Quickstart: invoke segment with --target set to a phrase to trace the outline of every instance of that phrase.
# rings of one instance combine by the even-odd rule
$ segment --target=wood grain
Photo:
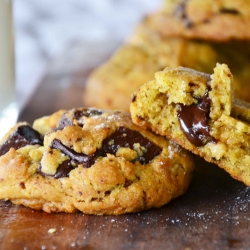
[[[51,214],[13,205],[9,202],[0,201],[0,249],[87,249],[91,250],[98,249],[179,249],[187,250],[200,249],[250,249],[250,240],[249,236],[250,230],[250,189],[243,184],[233,179],[224,171],[215,165],[207,163],[197,156],[196,161],[197,165],[192,182],[188,191],[185,195],[173,201],[164,207],[139,213],[116,216],[93,216],[80,213],[70,214],[61,213]],[[69,55],[65,55],[65,61],[60,60],[60,68],[58,64],[58,58],[49,65],[47,73],[27,106],[23,111],[19,119],[31,122],[38,117],[49,114],[61,108],[68,108],[82,106],[82,91],[84,91],[84,82],[92,68],[83,65],[76,70],[69,69],[68,60]],[[48,229],[55,229],[55,233],[49,233]],[[79,47],[78,56],[83,48]]]

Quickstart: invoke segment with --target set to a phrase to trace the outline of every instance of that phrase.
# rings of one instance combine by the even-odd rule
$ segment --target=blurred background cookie
[[[183,66],[211,74],[216,63],[226,63],[230,68],[234,76],[234,85],[236,97],[246,101],[250,101],[250,71],[248,70],[250,65],[250,41],[247,27],[249,19],[249,9],[247,1],[195,1],[165,0],[161,10],[156,13],[149,14],[136,28],[134,32],[127,40],[126,44],[122,46],[119,50],[114,52],[113,56],[93,72],[87,81],[83,99],[85,105],[90,106],[107,109],[117,109],[128,110],[131,99],[131,94],[142,84],[154,78],[155,70],[160,70],[166,67],[172,67]],[[230,30],[226,25],[230,25]]]
[[[141,29],[158,30],[163,36],[179,36],[189,38],[194,38],[218,41],[227,41],[231,39],[250,39],[250,32],[248,28],[250,17],[250,9],[248,0],[239,0],[235,1],[227,0],[207,0],[203,1],[195,0],[178,0],[174,1],[168,0],[164,0],[164,6],[161,10],[150,15],[143,21]]]

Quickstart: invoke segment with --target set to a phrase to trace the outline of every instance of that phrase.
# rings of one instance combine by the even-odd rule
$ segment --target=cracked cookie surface
[[[248,106],[234,99],[233,92],[233,76],[226,64],[217,64],[212,75],[207,74],[186,68],[180,67],[174,69],[168,68],[155,74],[155,80],[143,85],[134,96],[133,101],[130,108],[133,121],[145,129],[150,129],[156,133],[161,135],[166,136],[185,148],[205,158],[206,160],[217,164],[228,172],[235,178],[243,182],[247,185],[250,185],[249,155],[250,149],[250,136],[249,113]]]
[[[185,150],[171,141],[140,128],[132,123],[130,115],[124,112],[114,112],[95,109],[78,108],[67,111],[61,110],[49,116],[37,119],[32,126],[25,123],[19,123],[7,133],[1,141],[0,148],[0,199],[9,200],[16,204],[43,210],[47,212],[70,212],[81,211],[88,214],[120,214],[134,212],[162,206],[171,200],[185,193],[188,187],[194,167],[193,157]]]

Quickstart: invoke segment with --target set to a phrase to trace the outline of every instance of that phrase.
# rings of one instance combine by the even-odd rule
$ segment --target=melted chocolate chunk
[[[52,177],[57,178],[68,177],[69,172],[76,167],[77,167],[77,164],[83,164],[83,168],[88,168],[92,165],[94,164],[95,154],[88,155],[88,156],[82,153],[78,153],[62,144],[61,140],[55,139],[54,139],[51,144],[51,148],[57,149],[59,150],[70,158],[71,159],[67,160],[60,164],[55,175]],[[37,173],[42,174],[40,175],[46,176],[46,174],[42,172],[42,167],[40,163]]]
[[[85,110],[76,110],[74,113],[74,119],[78,120],[82,118],[82,115],[83,117],[86,112]]]
[[[74,168],[71,163],[71,160],[69,159],[61,163],[57,169],[56,173],[53,175],[46,174],[42,171],[42,167],[41,162],[39,165],[37,170],[37,174],[39,174],[45,177],[48,176],[49,176],[53,177],[57,179],[65,177],[68,177],[69,173],[73,168],[74,170]]]
[[[134,146],[137,142],[140,146],[145,148],[145,152],[143,152],[142,156],[140,156],[134,161],[138,161],[142,164],[147,164],[155,157],[161,153],[162,149],[160,147],[153,143],[143,136],[137,131],[131,130],[127,128],[123,127],[119,127],[116,132],[115,132],[103,141],[102,148],[98,150],[98,154],[101,156],[106,156],[107,152],[108,153],[115,155],[119,148],[122,147],[126,147],[134,150]]]
[[[84,126],[84,124],[82,118],[83,116],[88,117],[96,116],[97,115],[101,115],[103,112],[101,110],[93,109],[77,109],[74,113],[74,119],[78,120],[78,125],[82,127]]]
[[[94,154],[89,155],[89,156],[82,153],[78,153],[62,144],[61,140],[55,139],[52,141],[51,148],[57,149],[64,153],[65,155],[69,156],[73,163],[78,164],[83,164],[84,167],[87,168],[91,166],[94,162]]]
[[[57,178],[67,177],[70,171],[76,167],[77,167],[77,164],[83,164],[83,168],[88,168],[92,166],[98,157],[105,157],[108,153],[115,155],[120,147],[125,147],[129,148],[134,149],[134,145],[137,143],[144,148],[141,155],[134,161],[138,161],[142,164],[147,164],[155,157],[161,153],[162,149],[158,146],[150,141],[139,133],[138,131],[134,131],[123,127],[119,127],[116,131],[103,141],[102,147],[95,152],[95,153],[90,155],[86,155],[82,153],[78,153],[62,144],[61,140],[54,139],[51,144],[51,148],[57,149],[66,155],[71,159],[64,161],[58,168],[56,174],[52,177]],[[41,170],[42,166],[39,165],[38,174],[45,175]]]
[[[180,105],[180,109],[178,112],[178,117],[182,131],[183,131],[186,137],[193,145],[197,146],[201,146],[205,145],[208,141],[214,140],[211,136],[210,134],[209,127],[208,123],[211,103],[211,99],[209,97],[209,92],[211,88],[212,87],[208,86],[205,93],[203,97],[198,100],[198,104],[193,104],[189,106]]]
[[[27,145],[34,145],[38,144],[39,145],[43,145],[43,141],[42,141],[40,133],[39,133],[31,127],[28,125],[24,125],[20,126],[11,134],[9,138],[4,144],[0,146],[0,155],[2,155],[6,154],[9,150],[11,148],[15,148],[16,150]]]
[[[70,171],[74,168],[71,163],[71,160],[67,160],[62,163],[60,165],[57,169],[57,171],[55,175],[53,177],[57,179],[65,177],[68,177]]]

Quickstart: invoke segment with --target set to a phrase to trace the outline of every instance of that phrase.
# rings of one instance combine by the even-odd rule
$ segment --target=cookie
[[[183,37],[191,39],[199,39],[223,42],[233,39],[238,40],[246,40],[250,38],[250,32],[248,28],[250,19],[250,9],[249,0],[239,0],[235,1],[227,0],[208,0],[204,1],[196,0],[184,0],[178,1],[165,1],[165,5],[163,9],[155,13],[148,15],[138,28],[138,32],[147,33],[151,33],[156,30],[163,36],[172,36]]]
[[[234,101],[233,92],[233,76],[227,65],[223,64],[217,64],[212,75],[207,74],[190,69],[181,67],[175,68],[167,68],[161,72],[157,72],[154,80],[143,85],[134,96],[130,108],[133,122],[145,129],[149,129],[162,136],[166,136],[185,148],[202,157],[207,161],[215,163],[228,172],[234,178],[241,181],[250,186],[249,152],[250,138],[250,126],[248,121],[249,113],[246,106],[240,106],[238,101]],[[244,119],[240,120],[241,115]]]
[[[222,16],[228,14],[235,15],[239,17],[250,17],[250,11],[249,0],[237,0],[233,1],[229,0],[208,0],[204,1],[196,0],[165,0],[164,3],[163,9],[166,13],[174,15],[180,18],[186,19],[186,25],[196,25],[201,23],[210,22],[213,18]]]
[[[227,1],[220,1],[210,0],[206,1],[194,0],[185,1],[181,0],[165,0],[163,8],[156,13],[149,14],[138,26],[122,47],[112,55],[112,57],[93,71],[86,81],[83,97],[84,106],[105,109],[117,109],[128,111],[131,99],[131,95],[143,84],[154,78],[154,73],[167,67],[176,67],[181,66],[193,69],[210,74],[212,73],[212,69],[217,62],[226,64],[233,70],[235,90],[235,96],[245,101],[250,101],[248,93],[250,90],[249,79],[250,81],[250,72],[248,69],[250,65],[250,40],[245,40],[250,38],[250,32],[248,28],[248,23],[250,20],[249,0]]]
[[[93,71],[87,81],[83,96],[84,105],[90,107],[95,107],[103,109],[118,109],[128,111],[132,94],[143,84],[153,79],[155,72],[159,71],[167,67],[176,67],[181,66],[190,68],[211,74],[214,66],[217,62],[226,63],[229,67],[233,69],[235,92],[236,97],[246,101],[250,101],[249,93],[250,91],[250,73],[249,69],[250,65],[250,42],[246,41],[233,41],[226,43],[207,42],[180,38],[162,38],[156,34],[153,37],[135,36],[130,39],[129,43],[123,46],[106,62]]]
[[[175,41],[171,40],[164,45],[164,48],[160,48],[161,44],[158,43],[159,47],[153,46],[149,51],[149,45],[152,41],[149,41],[143,46],[131,44],[125,44],[117,51],[113,55],[109,60],[92,72],[87,81],[85,87],[83,98],[84,105],[90,107],[95,107],[103,109],[120,109],[128,112],[132,93],[138,89],[142,84],[153,78],[155,72],[163,69],[166,65],[173,66],[170,64],[174,63],[178,48],[175,44]]]
[[[250,74],[249,70],[250,64],[250,41],[243,41],[239,40],[224,42],[219,42],[200,40],[169,37],[162,37],[156,32],[150,35],[148,34],[140,34],[136,32],[130,39],[129,42],[145,47],[147,51],[150,51],[150,56],[161,59],[162,65],[165,63],[166,67],[176,67],[181,66],[194,69],[205,73],[212,74],[214,65],[218,62],[227,64],[232,70],[234,77],[234,82],[235,96],[239,99],[246,101],[250,101],[249,93],[250,91],[250,84],[249,86]],[[166,57],[164,52],[166,48],[170,47],[174,48],[172,51],[172,57]],[[149,81],[153,79],[152,77]]]
[[[165,205],[173,199],[185,193],[191,180],[194,163],[193,156],[172,141],[142,129],[132,123],[129,113],[114,111],[105,111],[94,109],[79,108],[66,111],[59,111],[48,117],[43,117],[36,120],[32,126],[26,123],[18,123],[4,138],[1,142],[0,149],[0,199],[9,200],[15,204],[22,205],[35,209],[41,209],[47,212],[69,212],[82,211],[83,213],[100,215],[105,214],[119,214],[135,212]]]

